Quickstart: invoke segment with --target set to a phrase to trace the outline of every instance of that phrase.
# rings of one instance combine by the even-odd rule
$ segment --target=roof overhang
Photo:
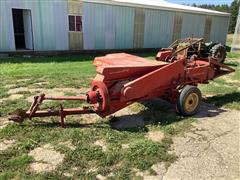
[[[116,5],[121,6],[136,7],[152,9],[166,10],[178,12],[186,12],[196,14],[212,15],[219,16],[224,16],[229,17],[231,14],[223,12],[216,11],[200,8],[183,5],[166,2],[162,0],[83,0],[83,2],[96,3],[101,4]]]

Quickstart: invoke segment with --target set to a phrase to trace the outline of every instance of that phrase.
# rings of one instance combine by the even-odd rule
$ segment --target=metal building
[[[64,50],[68,49],[68,22],[67,15],[68,17],[67,9],[68,7],[66,1],[52,0],[0,0],[0,51],[11,51],[27,49],[39,51],[58,50]]]
[[[169,3],[162,0],[30,0],[0,0],[0,51],[32,50],[37,51],[80,50],[90,50],[123,49],[156,48],[165,47],[178,38],[183,38],[192,36],[197,37],[203,37],[208,41],[217,41],[225,44],[228,28],[230,14],[186,6]]]

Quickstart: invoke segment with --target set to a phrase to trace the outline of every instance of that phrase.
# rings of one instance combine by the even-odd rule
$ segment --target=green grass
[[[0,151],[0,179],[66,179],[63,172],[70,172],[74,175],[71,179],[77,179],[80,177],[83,179],[95,179],[97,174],[107,175],[111,173],[114,175],[109,179],[129,179],[136,178],[132,170],[136,168],[140,170],[148,170],[153,174],[152,165],[158,162],[164,162],[167,166],[178,158],[173,154],[169,154],[168,151],[172,143],[172,137],[183,134],[191,128],[191,124],[196,118],[187,118],[179,116],[174,112],[175,107],[167,103],[155,101],[140,102],[131,106],[131,110],[136,112],[144,117],[145,127],[118,129],[113,128],[111,122],[119,120],[113,117],[104,119],[99,119],[97,123],[87,125],[80,123],[81,115],[78,119],[70,117],[67,118],[68,124],[66,129],[59,128],[58,118],[49,118],[50,123],[42,123],[41,119],[35,119],[36,125],[28,120],[22,124],[11,124],[0,131],[0,143],[2,139],[14,139],[17,143],[12,147],[4,151]],[[95,75],[95,68],[92,64],[93,56],[72,56],[68,57],[10,58],[0,60],[0,98],[9,97],[8,88],[4,86],[9,84],[14,88],[20,87],[37,88],[69,88],[89,87],[90,81]],[[229,82],[225,78],[220,78],[209,84],[200,86],[203,93],[212,96],[204,100],[219,107],[239,109],[240,99],[239,85],[240,69],[239,62],[233,60],[227,63],[235,68],[236,71],[233,75],[225,76],[233,82]],[[59,151],[65,155],[64,163],[53,172],[41,174],[34,174],[29,171],[29,164],[34,161],[28,154],[31,150],[48,143],[52,144],[58,152]],[[18,100],[13,101],[9,100],[0,103],[0,117],[6,117],[8,113],[18,108],[28,109],[31,104],[24,99],[33,94],[28,91],[20,91],[25,96]],[[147,133],[152,130],[159,130],[165,133],[165,137],[162,143],[156,143],[146,138]],[[100,139],[106,141],[107,151],[103,152],[99,146],[94,145],[95,141]],[[71,140],[76,150],[70,150],[58,143]],[[72,107],[81,106],[81,103],[75,102],[61,102],[67,107]],[[154,59],[155,53],[138,54],[149,59]],[[50,102],[43,106],[56,106],[60,103]],[[87,172],[94,167],[98,167],[96,172]],[[130,148],[122,149],[122,144],[128,144]],[[240,57],[235,54],[229,54],[229,57]],[[40,86],[35,84],[41,82],[48,82]],[[66,93],[66,95],[77,95],[74,93]],[[71,172],[77,166],[77,171]]]
[[[206,95],[211,96],[204,99],[204,101],[208,103],[213,104],[218,107],[221,107],[233,109],[240,110],[240,58],[240,54],[232,53],[228,53],[228,58],[232,58],[236,60],[226,61],[225,65],[226,64],[235,69],[235,72],[231,74],[224,76],[214,80],[215,81],[210,81],[210,83],[206,85],[201,85],[199,86],[203,94]]]
[[[228,58],[240,58],[240,53],[230,52],[228,52]]]

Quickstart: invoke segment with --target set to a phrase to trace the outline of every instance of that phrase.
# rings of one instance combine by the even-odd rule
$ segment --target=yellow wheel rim
[[[193,112],[197,107],[199,102],[199,98],[197,94],[195,93],[191,93],[186,99],[185,104],[184,106],[186,111],[189,112]]]

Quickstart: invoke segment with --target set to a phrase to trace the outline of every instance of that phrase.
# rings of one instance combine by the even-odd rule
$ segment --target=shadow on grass
[[[227,52],[230,52],[231,50],[231,46],[226,45],[225,47]]]
[[[218,95],[211,97],[206,98],[205,101],[208,103],[213,104],[218,107],[223,107],[223,106],[228,104],[231,103],[235,103],[239,105],[240,108],[240,92],[234,92],[232,93],[222,95]]]
[[[135,132],[142,130],[140,131],[148,131],[146,127],[148,125],[156,125],[165,126],[186,120],[191,120],[192,118],[193,117],[186,117],[182,116],[176,112],[175,105],[169,103],[160,99],[154,99],[156,100],[146,101],[141,103],[145,106],[145,109],[136,114],[130,115],[126,115],[118,117],[114,117],[109,121],[109,125],[114,129]],[[199,111],[193,118],[197,118],[214,117],[226,111],[218,108],[213,105],[205,103],[202,103],[201,107],[200,107]]]

